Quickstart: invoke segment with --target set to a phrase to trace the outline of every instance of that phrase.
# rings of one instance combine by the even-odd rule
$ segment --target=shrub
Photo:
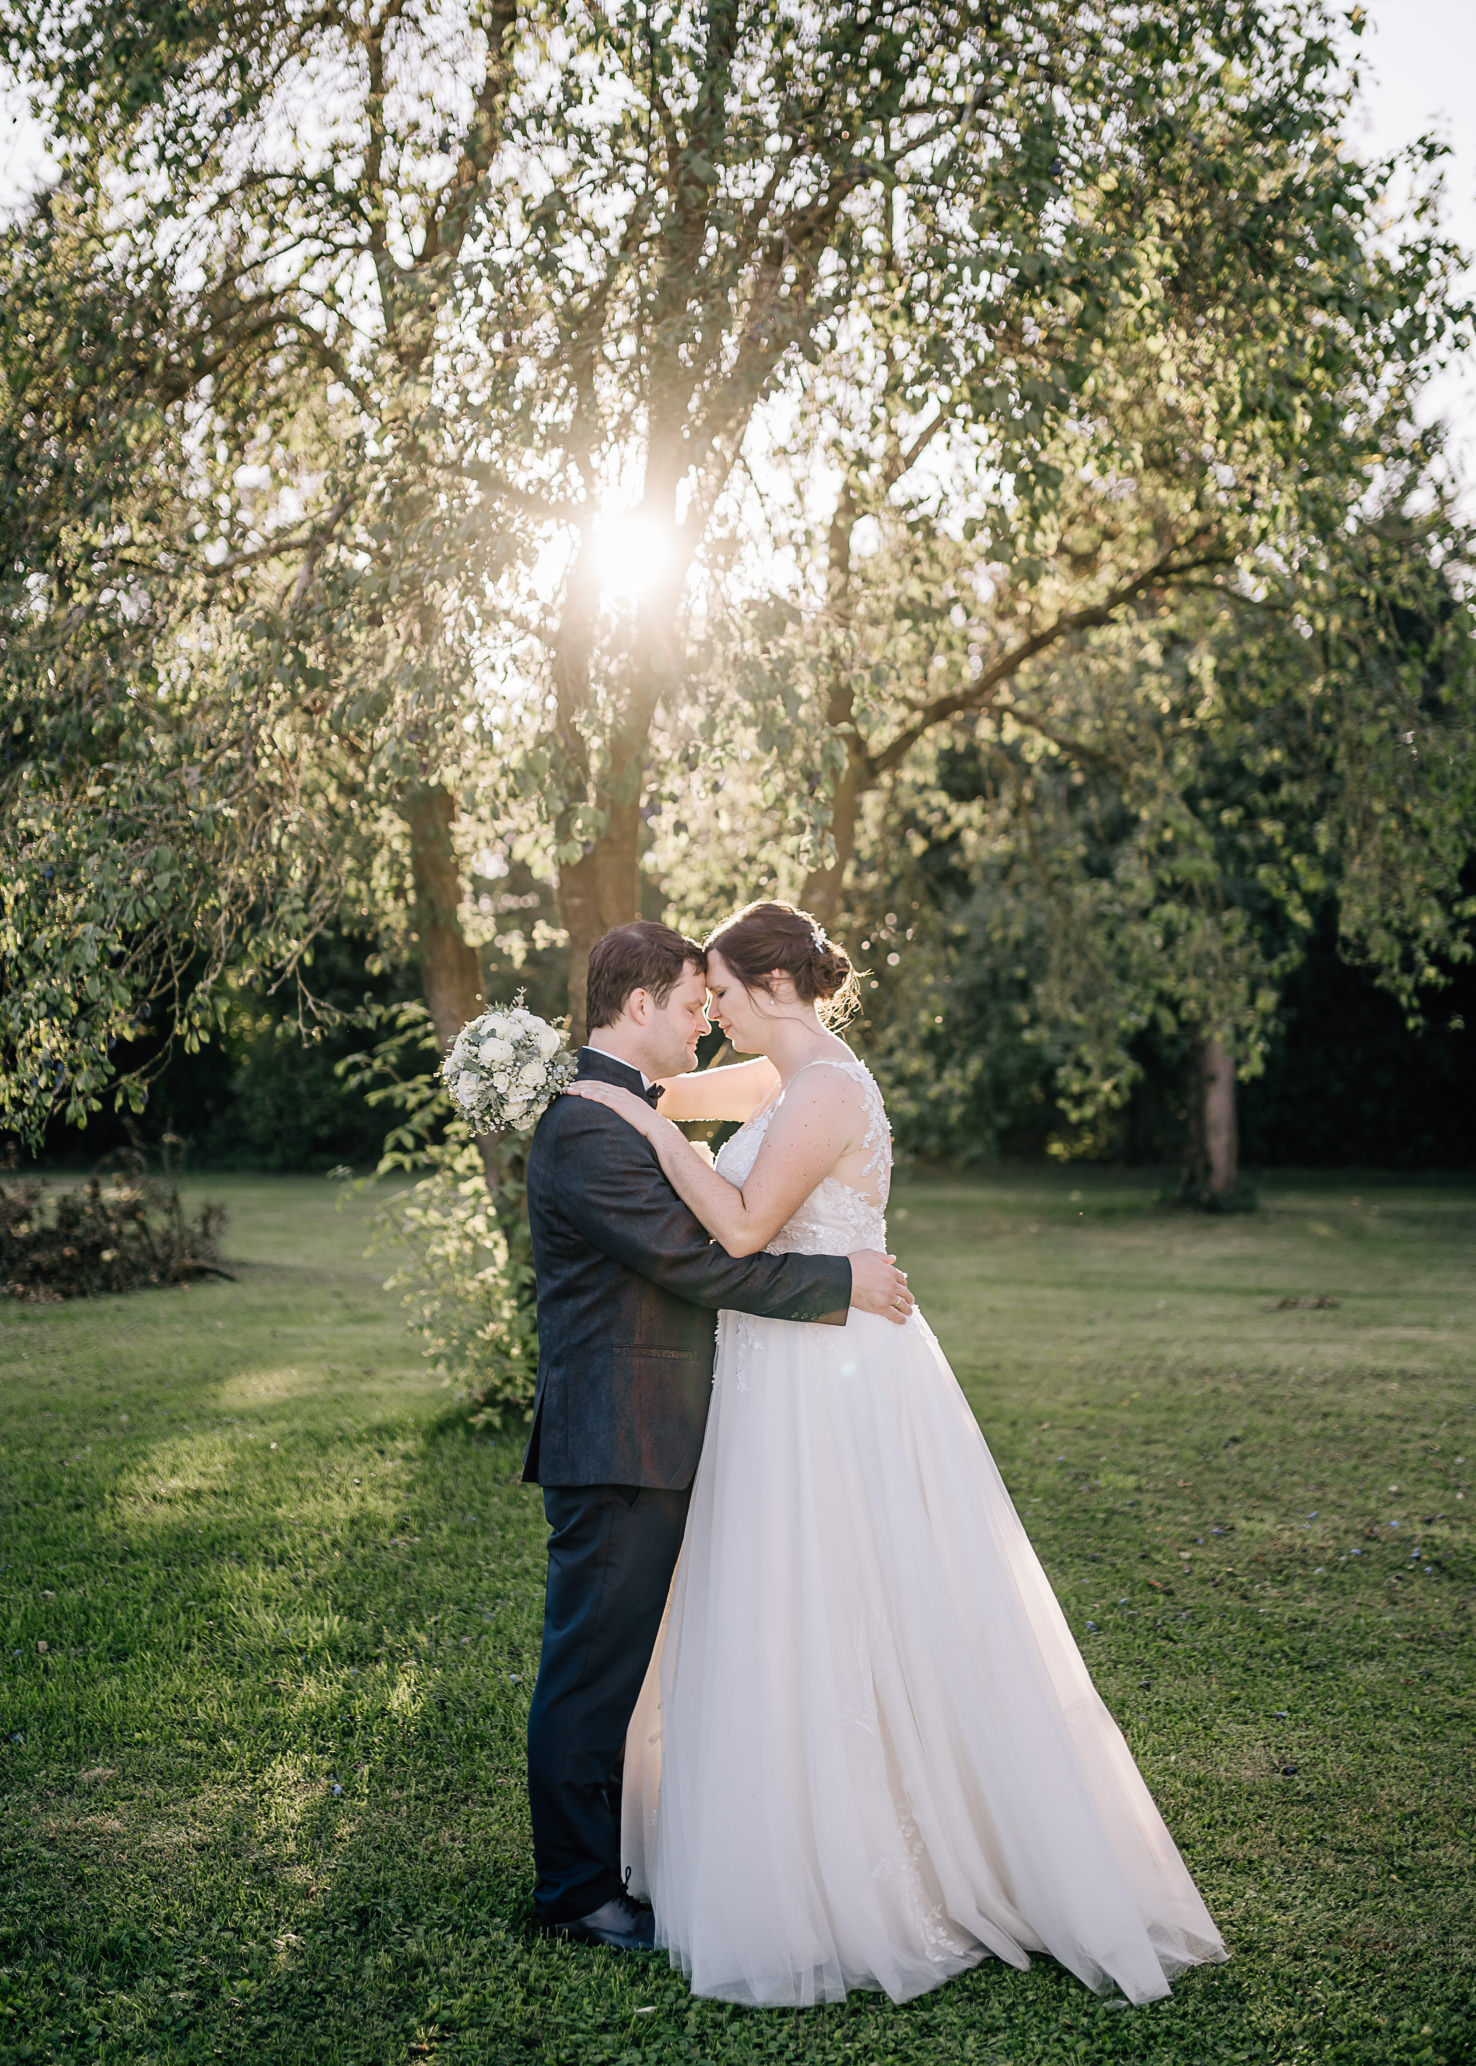
[[[193,1221],[186,1214],[176,1184],[148,1177],[138,1156],[126,1155],[76,1189],[52,1191],[37,1180],[23,1179],[0,1185],[0,1284],[11,1298],[41,1303],[185,1282],[202,1274],[231,1275],[219,1266],[219,1239],[225,1223],[224,1206],[206,1203]]]
[[[473,1427],[501,1430],[512,1421],[527,1418],[536,1383],[538,1352],[534,1284],[523,1194],[522,1156],[492,1193],[478,1147],[466,1130],[455,1126],[443,1142],[421,1149],[417,1164],[428,1173],[384,1204],[379,1215],[382,1228],[410,1251],[409,1259],[387,1280],[387,1287],[401,1291],[411,1324],[423,1338],[425,1354],[445,1380],[457,1386]]]
[[[409,1254],[385,1286],[399,1291],[427,1358],[445,1381],[457,1387],[473,1427],[499,1429],[529,1415],[537,1373],[536,1295],[525,1199],[526,1141],[514,1135],[501,1137],[496,1186],[490,1185],[481,1150],[466,1124],[455,1117],[437,1070],[440,1055],[423,1005],[410,1002],[381,1015],[391,1030],[372,1051],[339,1064],[341,1074],[364,1091],[370,1108],[393,1109],[401,1118],[387,1137],[377,1176],[405,1173],[417,1180],[389,1197],[376,1214],[382,1243],[402,1246]]]

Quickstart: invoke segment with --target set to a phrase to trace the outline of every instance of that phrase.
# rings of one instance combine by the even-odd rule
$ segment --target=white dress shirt
[[[634,1069],[635,1065],[629,1063],[622,1057],[618,1056],[590,1041],[586,1041],[585,1046],[592,1052],[600,1054],[607,1058],[615,1061],[627,1068]],[[636,1073],[640,1075],[644,1090],[650,1090],[653,1081],[644,1072],[637,1069]]]

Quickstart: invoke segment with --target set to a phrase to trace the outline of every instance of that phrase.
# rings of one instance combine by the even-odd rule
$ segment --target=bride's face
[[[709,994],[708,1014],[711,1021],[719,1026],[736,1051],[758,1055],[767,1052],[769,1034],[774,1020],[782,1015],[780,1000],[767,995],[761,990],[748,990],[716,950],[709,950],[707,961],[707,979]]]

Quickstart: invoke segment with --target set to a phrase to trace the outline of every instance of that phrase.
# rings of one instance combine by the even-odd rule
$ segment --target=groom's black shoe
[[[654,1915],[652,1910],[622,1892],[586,1916],[573,1921],[552,1925],[554,1934],[561,1934],[580,1942],[598,1944],[621,1951],[651,1951],[654,1947]]]

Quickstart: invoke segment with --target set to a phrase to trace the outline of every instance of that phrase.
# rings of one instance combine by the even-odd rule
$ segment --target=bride
[[[1177,1970],[1226,1956],[1217,1931],[1083,1662],[956,1379],[920,1312],[902,1328],[853,1311],[844,1330],[721,1313],[710,1420],[665,1621],[626,1741],[622,1843],[633,1892],[650,1892],[657,1936],[698,1994],[756,2006],[804,2006],[870,1987],[906,2001],[992,1954],[1018,1968],[1045,1951],[1097,1991],[1115,1984],[1134,2003],[1163,1996]],[[803,912],[763,901],[727,920],[707,942],[711,1015],[750,1063],[670,1080],[662,1115],[617,1087],[582,1081],[570,1093],[604,1102],[650,1139],[674,1188],[730,1254],[884,1248],[891,1141],[878,1085],[824,1022],[857,988],[850,963]],[[742,1119],[711,1167],[671,1119]]]

